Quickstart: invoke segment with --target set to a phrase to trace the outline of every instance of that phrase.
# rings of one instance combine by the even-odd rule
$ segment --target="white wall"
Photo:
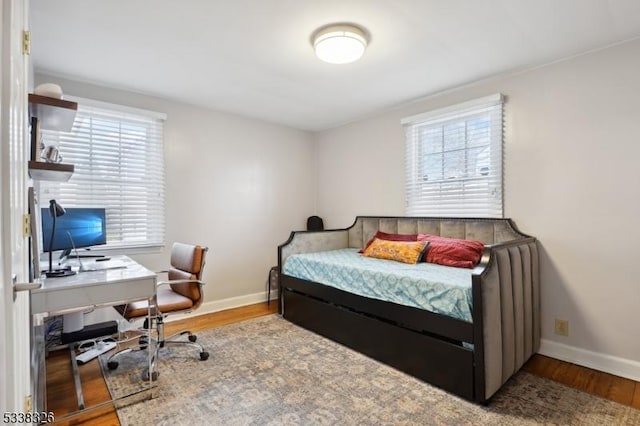
[[[640,41],[635,41],[518,74],[493,78],[421,100],[371,118],[317,134],[317,209],[328,227],[344,227],[350,225],[356,215],[404,215],[404,138],[400,118],[498,92],[505,94],[505,216],[513,218],[520,229],[539,238],[541,244],[542,308],[543,350],[558,357],[640,379],[640,341],[637,329],[637,311],[640,305],[640,281],[637,265],[640,220]],[[569,338],[554,335],[554,318],[569,320]]]
[[[169,244],[162,253],[131,256],[153,270],[167,269],[170,245],[174,241],[198,243],[210,247],[205,274],[205,303],[261,293],[260,297],[266,297],[266,279],[269,268],[277,263],[277,246],[286,240],[293,229],[304,229],[307,217],[315,213],[314,175],[313,140],[311,134],[281,126],[142,95],[36,74],[36,83],[53,82],[60,84],[65,94],[167,113],[165,128],[166,192],[166,240]]]

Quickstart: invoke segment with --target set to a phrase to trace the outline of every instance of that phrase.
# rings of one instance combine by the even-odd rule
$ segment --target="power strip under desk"
[[[76,356],[76,359],[79,365],[82,365],[96,357],[116,347],[116,342],[100,342],[95,347]]]

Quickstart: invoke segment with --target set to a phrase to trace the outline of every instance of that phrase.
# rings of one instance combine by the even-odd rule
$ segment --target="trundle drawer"
[[[343,307],[312,298],[285,288],[283,292],[284,309],[283,316],[290,321],[418,378],[468,399],[473,399],[473,352],[468,349],[431,336],[410,330],[355,312]]]

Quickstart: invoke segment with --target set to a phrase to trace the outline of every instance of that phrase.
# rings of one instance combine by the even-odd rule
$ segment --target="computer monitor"
[[[104,208],[66,208],[65,214],[56,218],[56,228],[52,246],[50,246],[53,221],[48,208],[41,208],[42,237],[43,252],[63,250],[63,256],[70,253],[71,249],[78,248],[88,247],[106,244],[106,213]]]

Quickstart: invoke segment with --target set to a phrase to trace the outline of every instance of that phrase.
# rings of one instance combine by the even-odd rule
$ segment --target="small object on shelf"
[[[51,163],[36,161],[28,161],[28,168],[30,177],[35,180],[42,180],[66,182],[70,179],[74,171],[74,165],[70,164],[56,163]]]
[[[61,88],[59,85],[52,83],[44,83],[39,85],[34,89],[34,93],[37,95],[49,97],[59,99],[63,99],[63,93]]]
[[[41,158],[46,162],[49,163],[62,163],[63,159],[63,158],[60,154],[59,149],[55,146],[51,145],[47,147],[46,148],[43,153]]]
[[[78,105],[77,102],[68,101],[51,97],[34,94],[29,94],[30,112],[32,116],[38,117],[41,129],[64,131],[71,131],[76,114]]]

